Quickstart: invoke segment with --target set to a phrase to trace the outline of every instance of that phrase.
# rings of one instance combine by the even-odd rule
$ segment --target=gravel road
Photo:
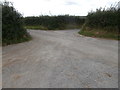
[[[2,82],[3,88],[117,88],[118,86],[118,41],[114,40],[110,40],[94,38],[82,36],[77,33],[80,30],[62,30],[54,31],[32,30],[28,30],[28,32],[32,35],[33,39],[31,41],[23,43],[11,45],[3,47],[3,51],[2,56],[3,54],[2,65]]]

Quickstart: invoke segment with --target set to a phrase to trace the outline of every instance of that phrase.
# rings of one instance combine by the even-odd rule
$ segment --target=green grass
[[[25,26],[26,29],[30,29],[41,30],[47,30],[49,29],[43,26],[39,26],[41,25],[37,26]]]
[[[74,25],[70,24],[68,25],[67,25],[64,27],[61,26],[60,28],[54,28],[50,29],[47,27],[46,27],[39,25],[40,26],[36,25],[28,26],[23,26],[26,28],[24,29],[29,29],[42,30],[61,30],[74,29],[80,29],[82,25]]]
[[[82,35],[91,37],[104,38],[109,39],[120,40],[120,34],[113,32],[106,32],[108,31],[94,29],[90,30],[84,30],[84,29],[78,32],[78,33]]]

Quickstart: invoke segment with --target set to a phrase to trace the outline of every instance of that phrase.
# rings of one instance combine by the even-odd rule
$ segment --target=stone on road
[[[118,88],[118,41],[114,40],[110,40],[94,38],[82,36],[77,33],[80,30],[63,30],[53,31],[33,30],[29,30],[28,32],[32,35],[33,39],[31,41],[23,43],[11,45],[3,47],[3,54],[2,52],[3,57],[2,62],[3,62],[2,67],[2,82],[3,88]]]

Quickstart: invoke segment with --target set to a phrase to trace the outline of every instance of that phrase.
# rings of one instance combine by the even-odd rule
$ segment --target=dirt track
[[[4,47],[3,48],[3,58],[2,60],[3,62],[2,66],[3,70],[2,74],[3,84],[3,88],[57,88],[117,88],[118,86],[118,42],[114,40],[97,39],[89,37],[81,36],[77,33],[79,31],[77,30],[73,30],[53,31],[31,30],[29,30],[29,31],[33,38],[31,41],[23,43],[11,45]]]

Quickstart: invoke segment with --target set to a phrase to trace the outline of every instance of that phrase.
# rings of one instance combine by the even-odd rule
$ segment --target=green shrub
[[[27,33],[26,29],[23,28],[22,15],[18,12],[17,12],[10,2],[4,2],[2,5],[2,39],[3,45],[6,45],[14,43],[22,42],[30,39],[30,35]]]

